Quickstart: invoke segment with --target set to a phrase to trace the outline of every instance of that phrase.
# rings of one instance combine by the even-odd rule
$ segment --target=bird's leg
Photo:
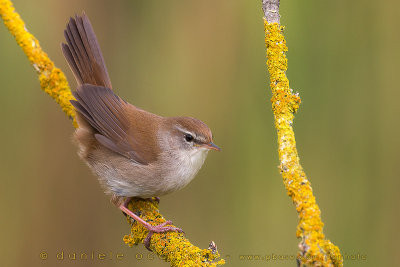
[[[182,233],[183,231],[182,229],[172,226],[165,226],[173,223],[171,221],[167,221],[161,224],[155,226],[151,225],[127,208],[127,206],[131,200],[132,199],[128,197],[124,202],[124,203],[119,206],[120,211],[121,210],[135,220],[143,225],[149,232],[147,236],[144,240],[144,244],[146,248],[150,251],[150,243],[153,233],[159,233],[170,232],[170,231]]]
[[[123,203],[124,208],[125,207],[128,207],[128,204],[132,201],[133,197],[127,197]]]

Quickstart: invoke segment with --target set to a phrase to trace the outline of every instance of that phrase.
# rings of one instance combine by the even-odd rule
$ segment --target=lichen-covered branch
[[[49,95],[58,103],[67,116],[73,120],[74,126],[76,126],[75,115],[75,111],[73,107],[70,103],[70,100],[74,99],[65,76],[63,72],[54,66],[54,64],[40,46],[38,40],[27,30],[23,21],[19,15],[15,10],[11,1],[7,0],[0,0],[0,14],[6,27],[15,38],[18,44],[27,56],[31,64],[38,73],[41,87]]]
[[[185,238],[183,233],[170,232],[160,234],[156,233],[152,235],[150,247],[155,253],[167,261],[171,263],[171,266],[215,266],[222,265],[225,263],[223,259],[219,259],[220,256],[215,245],[212,241],[208,249],[201,249],[191,244],[188,239]],[[151,201],[140,199],[134,199],[128,206],[128,208],[153,225],[157,225],[165,222],[166,221],[158,211],[158,203],[155,201]],[[148,233],[147,229],[141,224],[128,217],[126,218],[131,225],[131,234],[124,237],[124,241],[130,246],[143,242]]]
[[[292,91],[289,86],[289,82],[286,76],[287,64],[287,60],[285,53],[287,50],[286,42],[283,35],[283,28],[279,23],[279,0],[263,0],[265,35],[265,39],[267,51],[267,65],[270,76],[271,87],[272,91],[272,106],[278,137],[278,145],[280,165],[279,166],[288,195],[292,198],[299,216],[299,222],[296,233],[297,237],[301,239],[299,246],[298,263],[310,266],[343,266],[343,260],[338,247],[324,237],[323,230],[323,224],[321,220],[320,211],[312,191],[311,185],[306,176],[300,164],[296,146],[295,137],[292,125],[294,117],[301,101],[299,96]]]
[[[74,99],[64,73],[59,69],[54,66],[54,64],[40,46],[38,40],[27,30],[23,21],[19,15],[15,10],[10,0],[0,0],[0,15],[5,25],[16,40],[18,45],[21,47],[39,76],[41,88],[57,102],[68,117],[72,119],[74,126],[77,127],[74,107],[70,104],[70,100]],[[217,260],[219,256],[215,245],[212,241],[209,248],[203,250],[191,244],[182,234],[172,233],[162,233],[158,234],[153,234],[151,241],[151,247],[156,254],[160,257],[171,263],[171,266],[215,266],[224,264],[224,259]],[[137,200],[130,203],[130,208],[147,222],[152,224],[166,221],[158,210],[158,205],[151,201]],[[142,242],[147,235],[148,231],[143,227],[130,221],[132,227],[130,236],[124,236],[124,241],[130,246]],[[0,62],[1,65],[6,63]]]

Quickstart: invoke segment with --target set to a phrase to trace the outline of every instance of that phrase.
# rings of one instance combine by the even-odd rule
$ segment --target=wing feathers
[[[85,117],[86,121],[96,129],[100,128],[99,127],[95,121],[93,120],[92,116],[88,113],[87,109],[83,108],[85,107],[77,101],[71,100],[71,103],[78,112]]]
[[[152,127],[148,125],[142,125],[137,129],[137,125],[133,128],[130,127],[129,121],[126,115],[127,107],[131,107],[129,112],[132,112],[132,106],[127,103],[117,96],[111,90],[112,86],[98,42],[92,26],[87,16],[83,13],[83,15],[71,18],[64,32],[66,43],[62,43],[62,51],[73,73],[78,84],[78,88],[74,93],[76,100],[70,101],[80,116],[87,121],[96,132],[94,136],[98,142],[109,149],[126,157],[140,164],[147,164],[156,158],[157,152],[153,147],[148,145],[149,140],[145,134],[147,128]]]
[[[129,123],[125,113],[126,103],[113,93],[111,89],[104,87],[86,84],[81,85],[83,86],[79,86],[74,95],[77,101],[71,101],[72,104],[76,109],[98,133],[95,136],[96,140],[106,147],[113,151],[133,160],[138,163],[143,164],[148,164],[138,153],[134,151],[132,140],[128,135],[129,127]]]
[[[118,97],[113,94],[111,90],[105,87],[94,86],[85,84],[77,89],[76,93],[86,105],[88,111],[92,116],[94,120],[100,128],[96,130],[100,132],[104,132],[109,137],[115,137],[112,139],[120,139],[126,136],[126,132],[121,129],[127,128],[127,121],[126,117],[123,113],[123,107],[119,105],[119,113],[111,111],[108,104],[111,98]]]

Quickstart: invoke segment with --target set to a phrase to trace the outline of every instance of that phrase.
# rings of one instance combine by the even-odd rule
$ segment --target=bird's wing
[[[71,18],[64,32],[64,34],[67,44],[62,43],[62,50],[79,86],[86,83],[96,85],[112,88],[111,82],[107,70],[97,39],[91,24],[84,12],[82,16],[76,15],[75,18]]]
[[[85,119],[97,132],[95,137],[99,143],[113,151],[120,154],[141,164],[147,164],[155,160],[158,152],[154,145],[154,130],[149,122],[154,121],[145,118],[139,121],[136,115],[143,116],[144,112],[139,112],[138,109],[127,103],[113,93],[110,79],[107,70],[95,33],[87,16],[83,13],[84,15],[71,18],[64,32],[65,38],[67,43],[62,43],[62,51],[78,83],[78,88],[74,94],[76,101],[70,101],[81,117]],[[128,118],[126,113],[132,113]]]
[[[141,147],[146,144],[137,141],[142,139],[145,134],[131,129],[127,114],[127,108],[129,104],[113,93],[113,91],[107,87],[83,84],[73,93],[77,101],[71,100],[72,104],[83,118],[98,132],[95,135],[96,140],[101,144],[111,150],[133,160],[138,163],[146,165],[153,158],[146,154],[146,150]]]

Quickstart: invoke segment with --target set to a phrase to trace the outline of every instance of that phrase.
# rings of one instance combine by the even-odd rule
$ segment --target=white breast
[[[208,150],[204,148],[195,148],[187,152],[184,150],[175,154],[175,162],[174,166],[170,166],[165,178],[168,182],[168,188],[165,193],[167,193],[178,190],[182,188],[188,184],[196,175],[202,166],[207,156]]]
[[[157,162],[147,165],[141,165],[128,160],[124,157],[111,151],[106,151],[110,154],[98,157],[95,150],[92,156],[98,159],[92,162],[87,162],[99,177],[100,182],[107,192],[120,196],[136,196],[144,198],[155,196],[161,196],[178,190],[184,187],[193,179],[204,163],[208,150],[203,148],[194,148],[189,150],[170,150],[161,154]]]

